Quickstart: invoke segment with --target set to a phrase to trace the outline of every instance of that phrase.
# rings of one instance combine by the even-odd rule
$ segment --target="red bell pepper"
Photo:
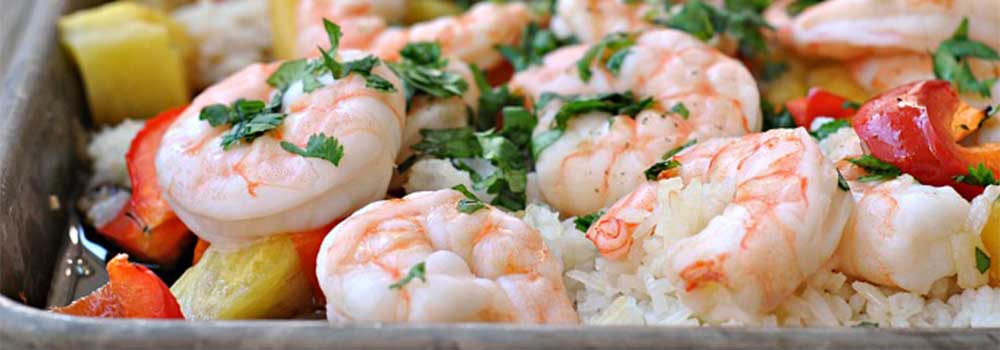
[[[806,128],[810,128],[813,121],[819,117],[827,117],[837,119],[850,119],[856,112],[856,108],[851,108],[848,100],[840,96],[819,88],[815,87],[809,90],[807,96],[786,102],[786,107],[796,124]]]
[[[932,80],[908,84],[888,91],[865,103],[859,110],[852,123],[857,133],[875,157],[898,167],[902,172],[910,174],[921,183],[937,186],[951,186],[968,199],[972,199],[983,191],[984,187],[958,182],[953,178],[968,173],[969,167],[982,164],[995,174],[1000,174],[1000,143],[966,147],[956,141],[978,127],[978,122],[985,117],[982,111],[978,111],[961,101],[956,91],[948,81]]]
[[[155,163],[156,155],[164,133],[187,107],[180,107],[165,111],[154,118],[147,121],[144,127],[133,140],[126,156],[127,167],[132,185],[132,194],[130,199],[113,220],[96,229],[104,236],[140,260],[169,265],[174,263],[193,236],[164,200],[158,184]]]
[[[109,278],[108,283],[90,294],[62,308],[53,308],[54,312],[78,316],[110,318],[146,318],[179,319],[184,318],[176,299],[161,279],[145,266],[128,262],[128,255],[120,254],[107,263],[106,267]]]

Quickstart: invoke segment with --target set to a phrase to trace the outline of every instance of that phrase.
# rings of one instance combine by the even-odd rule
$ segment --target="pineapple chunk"
[[[195,0],[132,0],[132,1],[162,10],[171,10],[180,6],[193,2]]]
[[[855,81],[850,71],[840,62],[821,64],[810,68],[806,78],[806,84],[810,87],[820,87],[828,91],[841,96],[851,101],[862,103],[869,99],[870,94]]]
[[[993,203],[992,211],[989,218],[981,234],[982,239],[987,252],[991,257],[991,263],[989,271],[990,277],[990,284],[993,286],[1000,286],[1000,201]]]
[[[807,66],[801,61],[794,59],[788,59],[785,61],[788,66],[787,70],[773,80],[764,84],[762,89],[764,97],[772,106],[782,106],[788,101],[805,96],[809,88],[806,84],[805,80],[807,71]]]
[[[296,315],[313,305],[313,293],[307,274],[313,271],[304,271],[293,241],[289,235],[281,235],[232,251],[221,250],[212,245],[208,248],[199,262],[187,270],[170,289],[176,297],[186,318],[204,320],[233,319],[284,318]]]
[[[408,24],[417,23],[444,16],[456,15],[461,13],[462,9],[456,5],[453,1],[435,0],[413,0],[408,2],[408,6],[403,21]]]
[[[194,47],[183,28],[175,23],[162,12],[131,2],[120,1],[75,13],[60,19],[59,24],[61,41],[77,64],[84,83],[91,113],[96,122],[112,124],[127,118],[148,118],[163,110],[188,103],[190,96],[189,83],[185,68],[194,58]]]
[[[296,25],[297,21],[296,13],[297,13],[298,0],[268,0],[273,46],[272,50],[276,59],[283,60],[288,60],[298,58],[296,51],[297,27]]]

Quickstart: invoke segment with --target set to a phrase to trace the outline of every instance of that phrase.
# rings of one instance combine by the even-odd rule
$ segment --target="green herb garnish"
[[[850,191],[850,187],[848,182],[839,171],[837,171],[838,177],[838,188],[844,191]]]
[[[629,48],[635,44],[635,35],[628,33],[612,33],[607,35],[588,49],[577,63],[577,67],[581,81],[589,81],[592,75],[591,66],[596,60],[599,65],[603,65],[611,72],[617,75],[620,69],[625,57],[629,52]]]
[[[683,103],[676,103],[670,110],[670,112],[675,113],[681,115],[684,119],[688,119],[690,115],[690,111],[687,108]]]
[[[695,144],[698,140],[692,139],[678,147],[675,148],[665,153],[665,154],[660,158],[664,160],[668,160],[672,158],[677,154],[689,147]]]
[[[991,259],[989,255],[988,255],[978,247],[976,247],[975,250],[976,267],[979,272],[985,274],[991,266]]]
[[[402,59],[399,63],[393,63],[389,65],[403,81],[408,102],[415,94],[420,93],[439,98],[445,98],[453,96],[461,96],[468,88],[468,84],[461,75],[443,70],[449,62],[442,58],[441,49],[437,43],[424,42],[407,44],[400,52]]]
[[[542,97],[568,99],[558,110],[551,129],[539,134],[532,139],[532,150],[533,158],[537,159],[541,152],[561,137],[568,125],[570,119],[579,115],[591,112],[604,112],[619,115],[626,115],[634,117],[643,110],[652,108],[654,103],[652,98],[646,98],[638,101],[631,92],[621,93],[600,94],[592,97],[568,97],[551,94],[546,95]]]
[[[952,178],[958,182],[976,186],[981,186],[1000,185],[1000,181],[994,175],[991,169],[987,169],[983,163],[980,163],[976,166],[969,166],[967,175],[959,175]]]
[[[644,173],[647,180],[656,180],[662,172],[682,166],[681,163],[675,160],[671,159],[658,162],[649,167]]]
[[[805,10],[810,7],[819,4],[825,0],[795,0],[786,7],[786,12],[791,15],[795,16],[799,14]]]
[[[334,136],[327,136],[323,133],[310,135],[305,149],[300,148],[293,143],[282,141],[279,145],[286,151],[308,158],[317,158],[327,160],[337,167],[344,154],[344,148]]]
[[[763,30],[774,30],[760,14],[767,5],[765,1],[750,1],[726,0],[723,8],[719,9],[707,4],[700,0],[690,0],[681,5],[680,10],[666,18],[653,18],[653,22],[668,27],[684,31],[705,42],[717,35],[725,34],[737,42],[741,55],[745,57],[752,57],[768,51],[767,44],[763,34]]]
[[[773,107],[770,103],[763,99],[761,99],[761,108],[763,115],[763,131],[774,129],[789,128],[795,128],[796,125],[789,111],[784,106],[779,110]]]
[[[850,121],[843,119],[836,119],[823,124],[818,128],[814,131],[810,132],[811,135],[818,140],[823,140],[838,131],[842,128],[846,127],[850,127]]]
[[[1000,56],[997,51],[981,42],[970,40],[968,36],[969,19],[964,17],[962,22],[950,38],[942,42],[933,55],[933,67],[935,75],[938,79],[949,80],[961,92],[974,92],[985,97],[991,97],[991,88],[996,79],[991,78],[980,81],[973,75],[968,58],[977,58],[985,60],[1000,60]]]
[[[899,168],[893,165],[878,159],[870,155],[865,155],[855,158],[851,158],[845,159],[853,164],[860,167],[866,171],[869,174],[859,178],[858,181],[881,181],[894,179],[902,174]]]
[[[415,279],[419,278],[421,281],[426,282],[426,269],[425,262],[421,262],[411,267],[409,271],[405,277],[394,283],[389,286],[390,289],[400,289]]]
[[[576,229],[582,232],[587,232],[594,222],[595,222],[604,214],[604,210],[600,211],[578,217],[574,219],[574,224]]]
[[[524,106],[524,99],[511,93],[506,85],[493,88],[486,79],[485,75],[479,68],[474,65],[470,65],[470,70],[472,71],[475,82],[480,92],[478,112],[470,115],[470,124],[478,131],[485,131],[496,127],[496,119],[499,114],[505,107],[512,106]]]
[[[273,104],[266,104],[258,100],[251,100],[239,99],[230,106],[219,104],[209,105],[202,109],[199,115],[199,120],[204,120],[214,127],[229,125],[231,129],[223,135],[221,145],[225,151],[241,142],[252,142],[257,138],[264,135],[268,131],[275,129],[281,124],[285,116],[280,112],[280,102]],[[273,100],[280,100],[280,95]]]
[[[486,207],[486,204],[473,193],[467,189],[464,185],[460,184],[453,187],[453,189],[462,193],[466,197],[458,201],[457,208],[461,213],[470,214]]]
[[[496,47],[500,54],[513,66],[516,71],[521,71],[533,65],[542,63],[542,59],[547,53],[551,52],[560,47],[573,42],[571,41],[563,41],[556,37],[552,31],[540,28],[536,22],[530,22],[523,32],[519,46],[507,46],[503,45]]]

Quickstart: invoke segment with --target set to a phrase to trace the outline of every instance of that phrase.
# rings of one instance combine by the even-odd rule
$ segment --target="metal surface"
[[[64,273],[67,266],[54,265],[70,256],[57,257],[61,245],[71,244],[67,198],[78,181],[83,137],[79,121],[85,120],[85,106],[78,81],[67,60],[57,46],[54,23],[59,14],[92,2],[67,0],[25,0],[12,7],[23,11],[17,16],[3,15],[0,19],[18,18],[18,22],[27,26],[11,31],[7,21],[0,25],[0,49],[16,44],[15,53],[0,52],[0,57],[9,57],[0,91],[0,183],[0,306],[0,349],[180,349],[203,348],[238,349],[289,348],[320,349],[351,348],[489,348],[516,349],[539,348],[667,348],[680,349],[827,348],[876,349],[895,348],[918,349],[1000,349],[1000,330],[907,329],[903,330],[847,328],[829,329],[696,328],[637,327],[533,326],[471,324],[451,325],[331,325],[324,321],[278,321],[200,322],[74,318],[39,310],[51,294],[54,299],[75,297],[75,292],[48,291],[54,273]],[[61,205],[52,206],[52,197]]]

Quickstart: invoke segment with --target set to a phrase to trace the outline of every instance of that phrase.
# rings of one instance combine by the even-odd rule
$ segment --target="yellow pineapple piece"
[[[109,124],[116,123],[126,118],[145,118],[153,116],[163,110],[188,103],[190,96],[189,81],[185,66],[194,60],[194,46],[184,29],[162,12],[133,2],[119,1],[71,14],[60,19],[59,24],[61,41],[78,66],[85,88],[91,113],[96,122]]]
[[[408,2],[407,10],[403,22],[409,24],[416,23],[430,20],[438,17],[456,15],[462,13],[462,9],[452,1],[436,0],[414,0]]]
[[[170,288],[176,297],[186,318],[203,320],[234,319],[286,318],[307,310],[313,303],[313,292],[307,275],[310,271],[303,271],[294,243],[288,235],[274,237],[233,251],[221,250],[214,246],[209,247],[197,264],[188,269]]]
[[[273,48],[273,53],[276,59],[283,60],[296,59],[296,46],[297,28],[296,30],[298,0],[268,0],[268,7],[270,18]]]
[[[991,214],[981,234],[982,240],[987,251],[991,258],[991,263],[989,271],[990,277],[990,284],[993,286],[1000,286],[1000,201],[993,204]]]
[[[806,76],[806,84],[810,87],[820,87],[828,91],[841,96],[851,101],[862,103],[869,99],[870,94],[855,81],[852,75],[842,62],[832,62],[817,65],[810,68]]]

